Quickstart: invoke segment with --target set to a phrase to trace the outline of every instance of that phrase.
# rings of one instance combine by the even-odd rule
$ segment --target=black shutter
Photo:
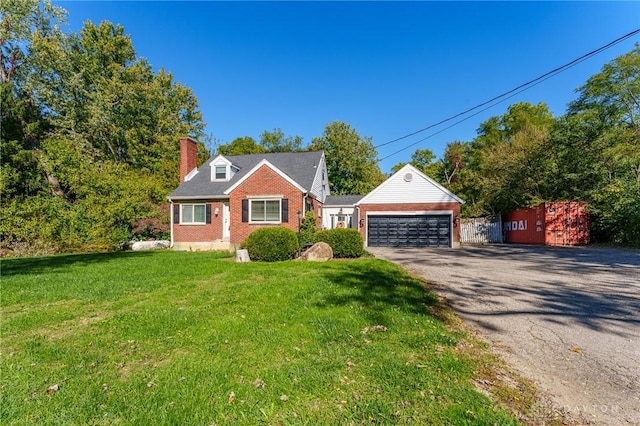
[[[206,218],[205,220],[206,224],[211,224],[211,204],[206,204],[206,211],[205,216],[206,214]]]
[[[180,220],[180,205],[178,204],[174,204],[173,207],[173,220],[174,224],[179,224]]]
[[[249,210],[248,212],[249,207],[248,204],[249,200],[245,199],[243,200],[242,201],[242,222],[248,222],[249,216]]]
[[[286,223],[287,221],[288,223],[288,199],[282,199],[281,202],[281,221]]]

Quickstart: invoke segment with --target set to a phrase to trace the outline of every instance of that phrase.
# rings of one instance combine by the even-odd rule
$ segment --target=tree
[[[1,135],[2,147],[0,160],[2,164],[1,185],[4,200],[13,195],[29,196],[50,191],[55,195],[63,195],[56,177],[51,171],[48,160],[40,148],[39,142],[43,135],[50,130],[47,122],[42,117],[42,106],[37,103],[25,87],[25,79],[34,67],[33,55],[30,54],[30,47],[36,39],[58,39],[61,35],[59,26],[64,24],[66,13],[63,9],[53,6],[50,1],[26,0],[7,0],[0,3],[0,15],[2,19],[0,26],[0,97]]]
[[[12,82],[23,66],[29,62],[28,48],[33,38],[37,34],[41,37],[57,36],[60,30],[58,25],[65,23],[66,13],[64,9],[55,6],[48,0],[43,1],[37,0],[6,0],[0,3],[0,15],[2,19],[0,25],[0,83]]]
[[[291,152],[297,152],[303,150],[302,146],[303,138],[299,136],[286,136],[280,128],[276,128],[272,131],[264,131],[260,136],[260,143],[258,144],[253,138],[248,136],[242,137],[238,137],[228,144],[222,145],[218,148],[218,153],[222,155],[238,155],[264,153]]]
[[[79,33],[54,39],[35,37],[31,46],[31,55],[37,68],[30,72],[25,83],[35,101],[46,111],[46,117],[56,128],[57,132],[76,140],[88,155],[153,170],[160,159],[170,153],[177,162],[178,148],[177,141],[180,135],[188,135],[198,139],[204,138],[204,125],[197,101],[191,90],[173,81],[173,75],[162,70],[155,75],[146,60],[137,59],[131,39],[125,35],[123,27],[104,21],[97,26],[88,21]]]
[[[492,214],[529,206],[540,202],[548,196],[547,186],[550,182],[547,178],[550,172],[553,180],[552,146],[549,135],[555,121],[546,104],[540,103],[536,105],[524,102],[510,105],[506,112],[500,116],[492,117],[481,124],[478,130],[478,135],[470,144],[466,164],[470,174],[476,182],[471,190],[476,196],[473,200],[476,205],[473,209],[477,212]]]
[[[260,136],[260,144],[264,150],[264,152],[272,153],[283,152],[297,152],[303,150],[302,146],[303,138],[299,136],[285,136],[284,132],[279,128],[274,128],[271,132],[265,130]]]
[[[531,125],[520,129],[512,135],[508,143],[500,143],[486,150],[483,155],[484,162],[483,177],[484,201],[492,212],[507,212],[519,208],[537,205],[551,197],[546,187],[555,177],[553,166],[548,160],[551,144],[548,127]]]
[[[423,149],[417,149],[411,156],[410,164],[426,175],[437,181],[441,181],[442,167],[442,163],[436,160],[436,156],[430,149],[427,148]],[[395,173],[408,163],[398,163],[392,167],[391,172]]]
[[[65,14],[64,10],[33,0],[7,0],[0,3],[2,21],[0,25],[1,57],[0,82],[1,154],[0,245],[24,253],[115,248],[130,236],[133,223],[146,217],[167,221],[166,196],[178,183],[179,137],[185,135],[200,138],[204,127],[196,98],[190,89],[175,82],[171,74],[164,71],[154,73],[147,62],[137,57],[131,41],[121,26],[106,22],[97,25],[87,22],[78,34],[62,32],[60,25]]]
[[[361,137],[356,130],[344,122],[334,121],[326,126],[321,137],[313,138],[309,150],[325,150],[330,190],[335,195],[360,194],[366,194],[383,182],[386,178],[379,168],[378,164],[377,153],[371,142],[371,137]]]
[[[467,152],[467,145],[464,143],[459,141],[455,141],[447,144],[443,158],[441,161],[442,166],[441,169],[442,176],[444,179],[444,184],[449,188],[460,179],[460,175],[463,171],[465,169]]]
[[[474,154],[472,143],[468,142],[455,141],[447,144],[443,157],[440,161],[441,166],[440,171],[440,182],[448,189],[466,201],[462,206],[462,214],[468,217],[477,217],[485,215],[488,213],[484,208],[483,197],[480,184],[481,178],[479,171],[474,165]]]
[[[561,175],[565,177],[561,185],[566,193],[576,192],[589,201],[593,237],[599,240],[635,245],[640,244],[640,150],[640,47],[637,43],[631,51],[618,57],[603,66],[601,72],[589,78],[585,84],[578,89],[578,99],[570,104],[567,112],[555,134],[560,146],[559,156]]]
[[[219,146],[218,151],[218,155],[238,155],[249,154],[264,153],[265,151],[263,146],[256,143],[254,139],[248,136],[243,137],[239,137],[235,139],[228,144]]]

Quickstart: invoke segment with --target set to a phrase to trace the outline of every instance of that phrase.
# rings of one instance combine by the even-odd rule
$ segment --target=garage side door
[[[368,217],[368,246],[373,247],[451,247],[451,238],[450,215],[442,215],[404,216],[383,216],[373,215]]]

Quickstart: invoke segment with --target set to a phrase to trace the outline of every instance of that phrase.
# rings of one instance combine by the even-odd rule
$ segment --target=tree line
[[[371,137],[362,136],[347,123],[336,121],[326,125],[322,134],[306,144],[301,136],[287,136],[279,127],[262,133],[257,141],[247,135],[217,146],[210,153],[211,139],[204,133],[205,125],[195,94],[163,69],[155,73],[148,61],[139,58],[123,27],[107,21],[96,24],[87,21],[78,33],[64,32],[66,11],[45,0],[7,0],[0,2],[0,145],[0,247],[4,254],[29,254],[116,249],[130,239],[167,236],[169,216],[166,197],[179,183],[179,138],[186,135],[198,140],[200,164],[211,154],[236,155],[252,153],[325,150],[330,188],[333,194],[366,194],[385,180]],[[496,214],[548,200],[577,200],[589,202],[594,236],[600,241],[637,245],[640,240],[640,154],[638,120],[640,85],[638,78],[640,51],[637,47],[609,64],[578,89],[578,97],[561,117],[553,117],[546,105],[514,104],[504,114],[482,122],[473,141],[449,143],[441,160],[428,149],[418,149],[411,157],[414,165],[468,202],[463,206],[465,216]]]

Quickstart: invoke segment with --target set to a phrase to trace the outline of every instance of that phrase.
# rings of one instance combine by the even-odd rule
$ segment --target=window
[[[206,224],[206,204],[181,204],[181,224]]]
[[[215,166],[215,170],[214,174],[215,180],[226,180],[227,178],[227,169],[226,165],[218,166],[219,165]]]
[[[271,200],[250,200],[250,222],[281,222],[281,203],[279,199]]]

